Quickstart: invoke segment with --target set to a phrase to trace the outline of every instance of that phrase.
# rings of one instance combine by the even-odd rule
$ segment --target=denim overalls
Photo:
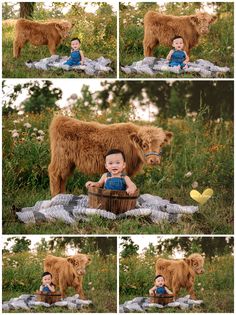
[[[180,67],[182,68],[186,65],[183,63],[186,58],[186,53],[184,51],[180,50],[175,50],[171,56],[171,58],[169,64],[170,67],[178,66],[182,66]]]
[[[70,58],[63,64],[71,66],[80,65],[81,58],[80,51],[78,50],[74,51],[72,51],[70,55]]]
[[[122,173],[121,177],[112,177],[111,173],[109,171],[107,174],[107,178],[104,187],[104,189],[115,190],[126,190],[126,186],[125,177],[124,179],[125,175],[123,174]]]
[[[166,294],[167,293],[165,287],[160,287],[156,288],[156,294]]]

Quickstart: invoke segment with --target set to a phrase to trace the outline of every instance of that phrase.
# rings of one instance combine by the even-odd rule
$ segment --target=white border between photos
[[[78,2],[106,2],[112,4],[116,3],[117,7],[117,77],[113,79],[109,77],[109,80],[118,80],[137,81],[142,80],[151,81],[155,80],[158,81],[162,81],[166,78],[149,78],[141,79],[123,78],[119,78],[119,15],[119,2],[128,2],[126,1],[110,0],[98,1],[94,0],[90,0],[84,1],[85,0],[77,1],[76,0],[68,1],[63,0],[57,2],[69,2],[73,3]],[[108,234],[100,235],[56,235],[56,234],[52,236],[89,237],[117,237],[117,313],[119,310],[119,241],[120,237],[125,236],[131,236],[128,234],[121,235],[119,234],[106,235]],[[231,0],[227,1],[221,0],[222,1],[216,0],[215,2],[234,2],[234,49],[236,46],[236,40],[235,36],[236,30],[236,15],[235,10],[236,6],[235,1]],[[226,236],[234,238],[234,234],[232,235],[187,235],[177,235],[175,236],[188,237],[200,237],[198,236],[211,237],[213,236],[218,237],[226,237]],[[2,158],[0,160],[0,181],[1,185],[0,190],[1,210],[2,208]],[[213,79],[223,81],[230,80],[234,81],[235,75],[236,66],[234,61],[234,78],[230,79]],[[236,199],[236,180],[234,175],[234,206]],[[0,138],[2,141],[2,111],[1,109],[0,117],[1,119]],[[2,54],[0,54],[0,66],[1,76],[2,82]],[[138,0],[137,1],[131,0],[130,3],[137,2],[156,2],[151,0],[142,1]],[[181,0],[171,0],[165,2],[185,2],[187,1]],[[0,281],[2,285],[2,265],[1,263],[0,274]],[[205,81],[203,80],[209,81],[209,79],[197,78],[191,80],[196,81],[200,80]],[[236,285],[235,287],[236,276],[234,271],[234,291],[235,292]],[[2,30],[0,34],[1,48],[2,52]],[[236,101],[236,89],[234,83],[234,98]],[[234,292],[234,310],[235,310],[236,294]],[[185,81],[189,81],[191,79],[186,78],[184,79],[180,78],[179,80]],[[198,1],[190,0],[187,2],[208,2],[206,1]],[[20,1],[6,1],[0,0],[2,5],[3,1],[4,2],[18,2]],[[1,249],[3,248],[3,239],[1,236]],[[11,236],[18,237],[23,235],[5,235],[11,237]],[[235,253],[234,251],[234,267],[236,262]],[[236,161],[234,158],[234,171],[236,166]],[[2,298],[2,286],[1,284],[0,293]],[[171,81],[176,81],[176,79],[167,78]],[[157,236],[170,236],[167,234],[163,235],[154,235]],[[0,152],[2,157],[2,146],[1,144]],[[236,222],[234,222],[234,232],[236,228]],[[1,89],[0,98],[2,101],[2,91]],[[34,0],[34,2],[44,2],[39,0]],[[0,230],[3,236],[2,224]],[[0,12],[2,17],[2,7],[1,5]],[[235,106],[234,107],[234,117],[236,113]],[[234,129],[234,138],[235,140],[236,133]],[[2,262],[2,250],[0,256]],[[29,1],[24,0],[20,2],[29,2]],[[2,210],[0,216],[2,221]],[[99,314],[109,314],[107,313],[96,313]],[[234,149],[236,142],[234,139]],[[28,234],[26,236],[30,237],[32,235]],[[177,313],[180,314],[189,314],[187,313]],[[82,79],[84,81],[91,79]],[[37,235],[43,237],[46,235]],[[148,235],[143,235],[144,237],[148,237]],[[167,314],[174,314],[172,313],[164,313]],[[54,80],[61,80],[55,78]],[[82,80],[80,79],[73,79],[76,80]],[[37,313],[40,314],[46,314],[44,313]],[[151,314],[157,314],[155,313],[148,313]],[[31,78],[32,81],[35,78]],[[96,314],[95,312],[90,314]],[[234,104],[236,103],[234,100]],[[235,155],[235,148],[234,153]],[[235,52],[234,55],[235,58]],[[235,216],[235,210],[234,213]]]

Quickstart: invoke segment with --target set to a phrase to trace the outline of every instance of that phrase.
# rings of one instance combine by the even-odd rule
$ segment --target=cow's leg
[[[143,42],[144,54],[145,57],[149,57],[153,56],[153,51],[155,47],[156,46],[158,45],[158,41],[153,37],[151,38],[147,38],[149,39],[144,38]]]
[[[75,167],[73,167],[75,166],[68,163],[63,164],[65,165],[60,165],[60,168],[58,168],[57,164],[53,161],[52,160],[48,168],[49,175],[50,181],[50,187],[51,195],[54,196],[60,193],[65,193],[66,191],[66,184],[68,177],[72,174]]]
[[[81,299],[85,299],[85,297],[82,285],[83,283],[83,277],[79,277],[81,278],[77,279],[76,283],[75,281],[73,285],[76,291],[79,295],[79,296]]]
[[[18,38],[17,37],[14,41],[13,48],[13,54],[14,58],[18,58],[20,56],[21,50],[26,42],[27,41],[23,41]]]
[[[50,52],[51,55],[55,55],[56,53],[56,46],[57,46],[55,42],[56,41],[52,39],[50,40],[49,38],[48,44],[48,48]]]
[[[64,279],[60,278],[59,281],[59,287],[62,299],[63,298],[64,299],[65,298],[66,288],[64,281]]]
[[[190,293],[190,298],[195,300],[196,298],[196,296],[194,290],[194,282],[190,281],[187,285],[186,287],[188,291],[189,295]]]

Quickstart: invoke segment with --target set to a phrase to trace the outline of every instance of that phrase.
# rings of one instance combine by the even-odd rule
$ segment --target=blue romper
[[[70,55],[70,58],[63,64],[66,65],[72,66],[79,65],[80,65],[81,58],[80,51],[78,50],[74,51],[72,51]]]
[[[41,285],[43,286],[40,287],[40,291],[44,292],[45,293],[51,293],[50,288],[49,290],[48,286]]]
[[[156,294],[166,294],[167,292],[165,288],[166,287],[159,287],[157,288],[156,289]]]
[[[182,69],[185,65],[184,63],[183,63],[186,58],[186,53],[184,51],[180,50],[175,50],[171,56],[170,63],[169,61],[169,66],[172,67],[178,66],[180,65]]]
[[[126,184],[124,176],[126,175],[121,175],[121,177],[112,177],[110,172],[107,173],[107,178],[104,187],[104,189],[115,190],[126,190]]]

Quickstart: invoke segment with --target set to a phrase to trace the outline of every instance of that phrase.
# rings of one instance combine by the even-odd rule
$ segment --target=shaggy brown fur
[[[38,46],[43,45],[47,45],[51,54],[52,55],[56,54],[56,48],[61,42],[64,38],[68,37],[70,29],[72,28],[72,24],[67,21],[47,22],[43,23],[32,21],[24,19],[18,19],[15,25],[15,36],[13,48],[13,54],[15,58],[19,58],[21,50],[26,43],[29,42],[33,45]]]
[[[140,126],[130,123],[122,123],[109,125],[105,125],[94,122],[85,122],[63,116],[58,116],[53,119],[49,130],[51,147],[51,162],[48,169],[49,171],[51,195],[54,195],[65,192],[65,186],[67,178],[71,175],[76,166],[82,172],[88,174],[101,174],[105,172],[105,154],[112,148],[120,149],[124,152],[126,159],[126,167],[127,175],[131,176],[138,172],[142,167],[144,163],[151,165],[159,164],[161,160],[160,156],[151,155],[145,158],[143,154],[154,151],[159,153],[162,146],[169,143],[172,139],[173,134],[160,128]]]
[[[195,275],[198,275],[204,273],[204,259],[201,254],[195,253],[184,259],[178,260],[171,260],[160,258],[157,259],[156,264],[156,275],[163,275],[165,279],[166,286],[172,290],[175,297],[178,295],[180,288],[186,288],[188,291],[192,299],[197,299],[194,290],[194,285]]]
[[[184,49],[188,56],[191,48],[197,45],[200,35],[208,34],[209,30],[209,25],[215,21],[216,17],[205,13],[197,13],[196,15],[184,16],[177,16],[160,14],[152,11],[146,13],[144,20],[144,41],[143,39],[144,55],[145,57],[152,56],[154,48],[159,44],[165,45],[171,48],[172,46],[172,39],[177,35],[182,37],[184,41]]]
[[[78,254],[67,258],[63,258],[50,255],[46,256],[44,263],[44,271],[50,272],[52,275],[52,283],[59,287],[62,296],[64,299],[67,287],[73,287],[82,299],[85,299],[84,294],[82,284],[83,286],[83,277],[85,274],[87,265],[89,265],[91,261],[90,257],[84,254]]]

